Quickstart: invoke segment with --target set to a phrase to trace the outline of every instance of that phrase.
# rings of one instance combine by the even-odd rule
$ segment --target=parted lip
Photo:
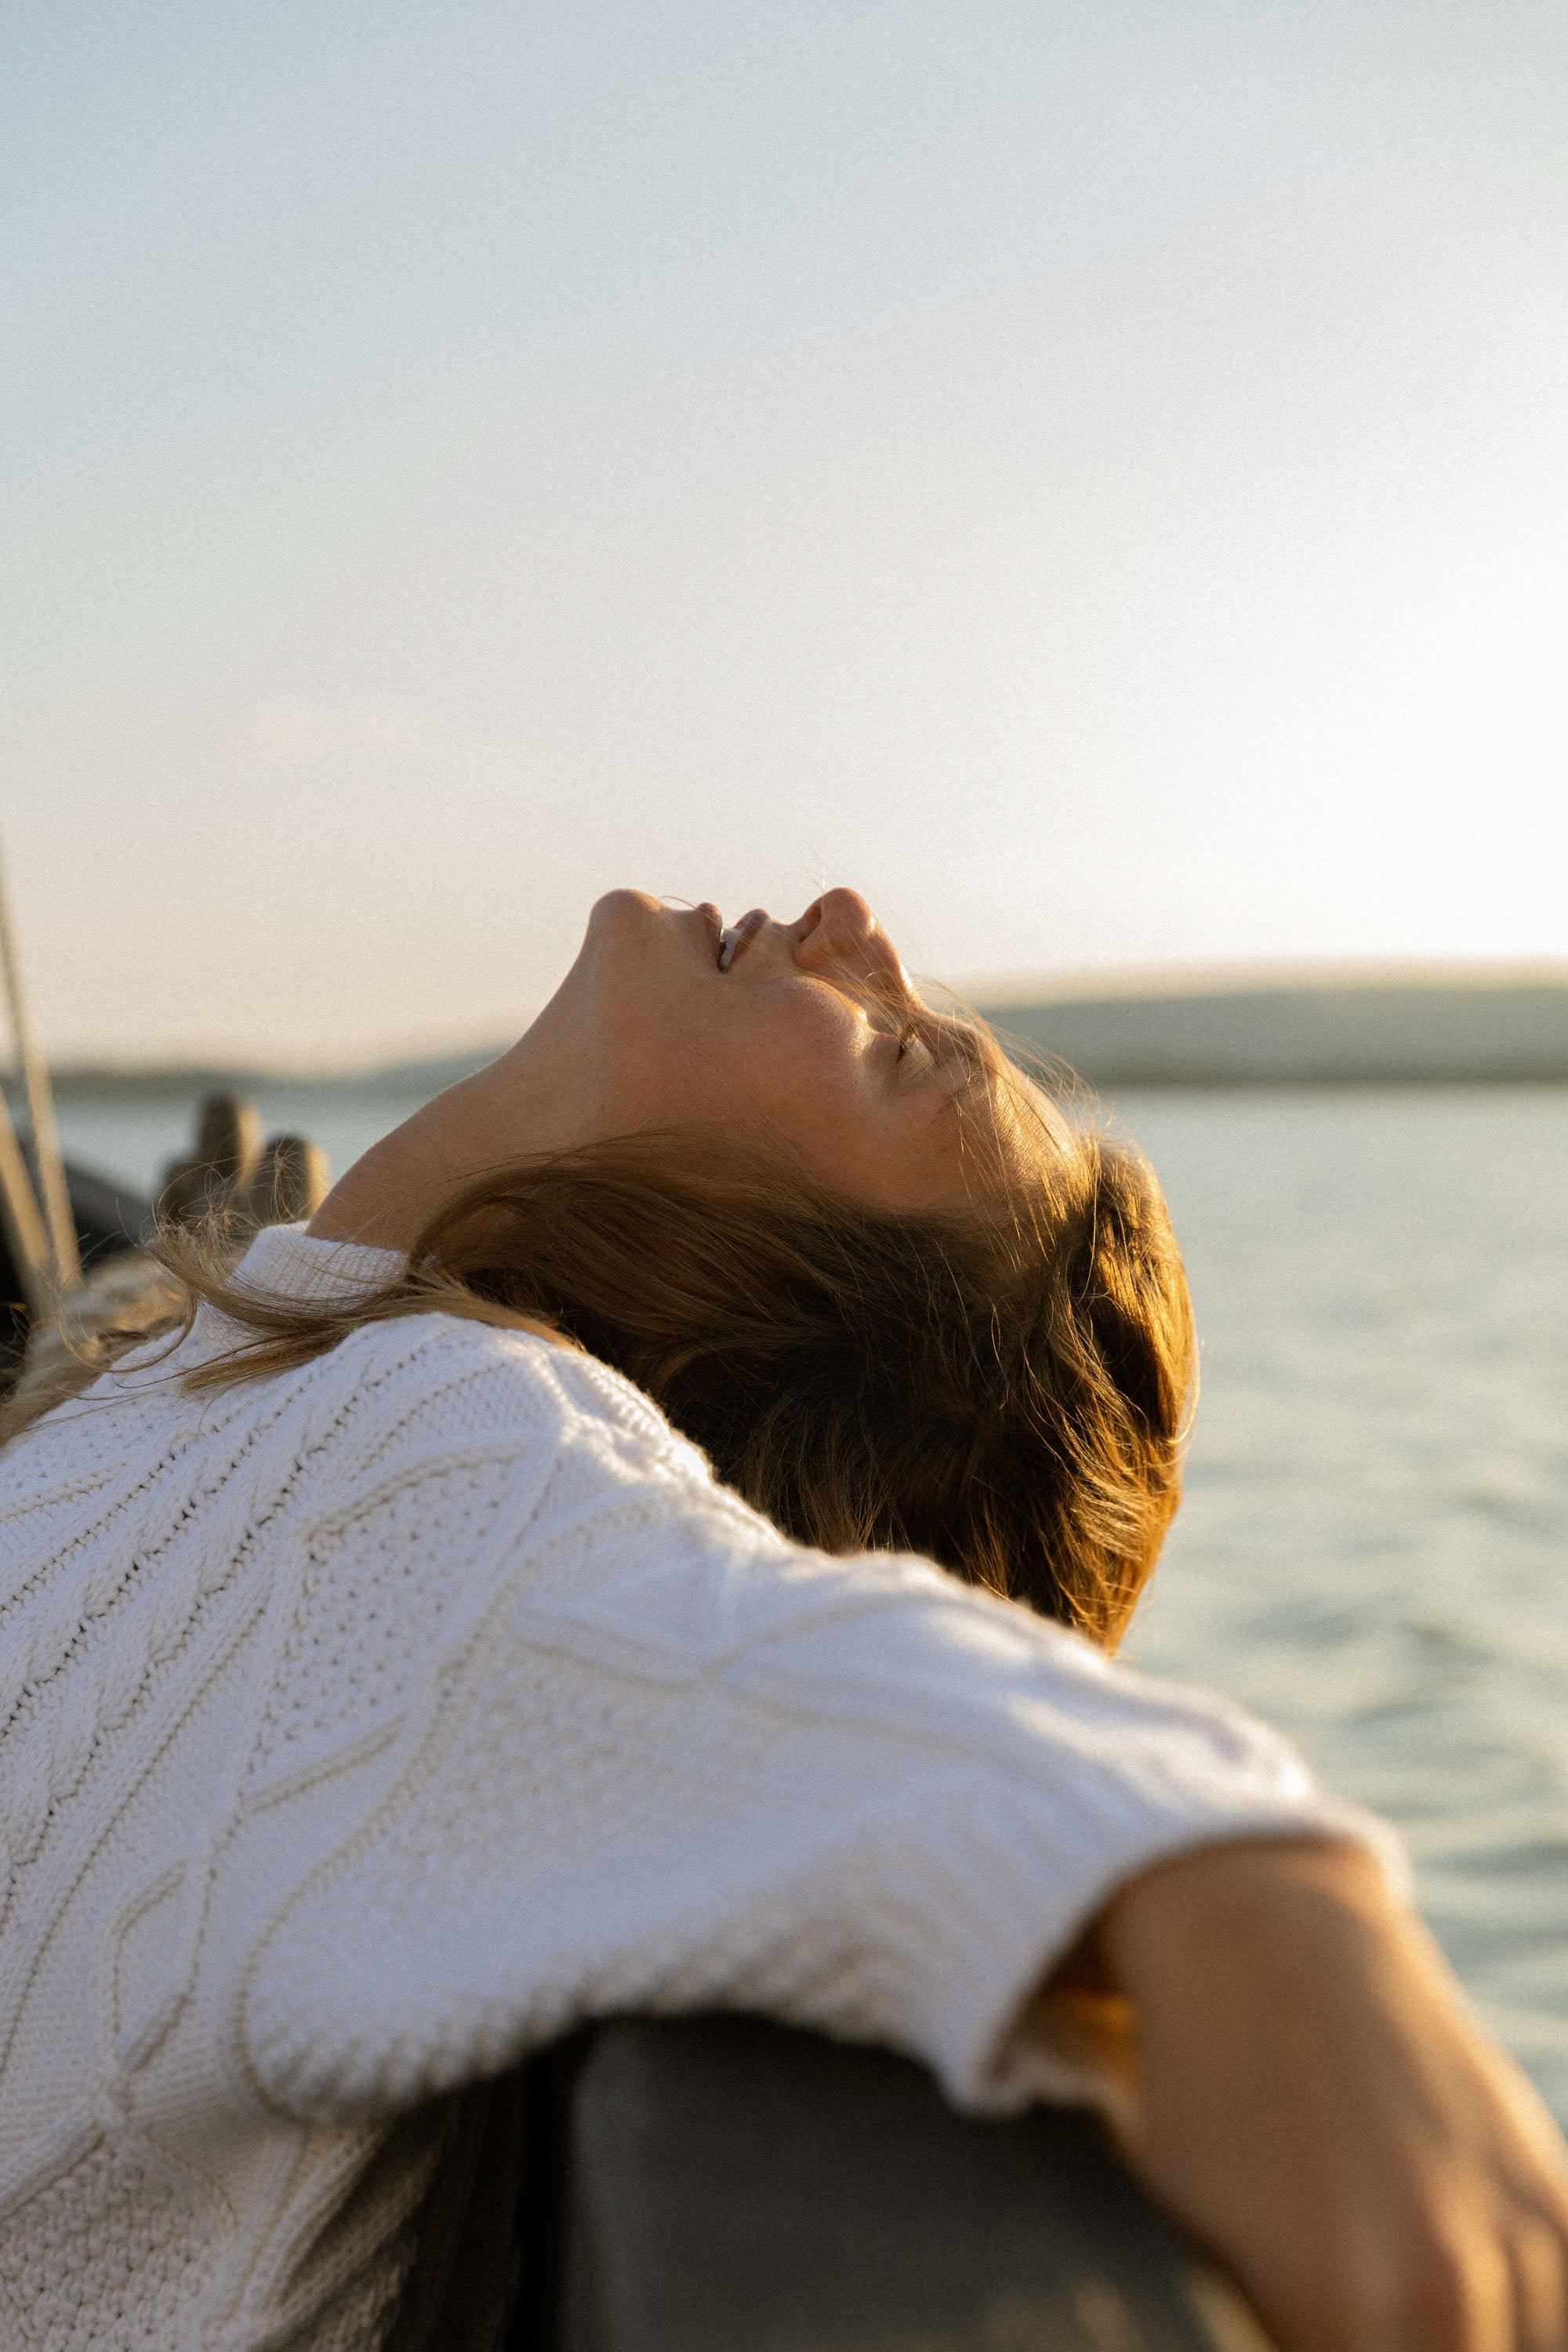
[[[703,923],[708,934],[714,961],[717,965],[721,948],[724,928],[722,918],[719,909],[711,901],[699,902],[694,910]]]
[[[692,909],[703,923],[716,966],[721,972],[728,971],[735,959],[750,944],[767,920],[766,910],[759,908],[751,909],[734,926],[726,926],[719,908],[711,901],[701,901]]]
[[[721,929],[720,943],[719,968],[721,972],[729,971],[768,920],[765,909],[760,908],[750,909],[736,925]]]

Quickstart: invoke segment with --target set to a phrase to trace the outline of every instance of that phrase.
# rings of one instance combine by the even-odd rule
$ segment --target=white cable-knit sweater
[[[121,1369],[0,1454],[0,2341],[16,2346],[361,2351],[386,2341],[419,2240],[421,2205],[460,2102],[438,2096],[497,2072],[577,2020],[607,2011],[737,2004],[919,2053],[962,2104],[1005,2106],[1042,2086],[1039,2060],[1009,2028],[1021,2001],[1111,1886],[1153,1857],[1238,1831],[1320,1824],[1376,1838],[1364,1817],[1322,1798],[1278,1738],[1218,1703],[1139,1679],[1060,1631],[910,1559],[826,1559],[795,1548],[724,1490],[644,1397],[604,1366],[544,1342],[434,1315],[364,1328],[306,1370],[193,1396],[178,1373],[237,1336],[205,1310],[175,1356]],[[397,1261],[274,1229],[256,1241],[244,1278],[298,1297],[384,1276]]]

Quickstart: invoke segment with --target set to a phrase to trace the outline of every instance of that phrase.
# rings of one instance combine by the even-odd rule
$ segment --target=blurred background
[[[146,1194],[215,1079],[243,1077],[269,1123],[316,1134],[337,1164],[526,1020],[570,959],[590,899],[612,883],[793,914],[831,881],[864,889],[917,971],[944,977],[1088,1073],[1160,1166],[1189,1258],[1205,1354],[1188,1499],[1131,1648],[1138,1662],[1225,1685],[1286,1725],[1338,1783],[1391,1810],[1413,1841],[1426,1906],[1480,2001],[1568,2116],[1568,16],[1544,0],[1098,0],[1094,6],[947,0],[443,2],[66,0],[9,19],[0,101],[6,432],[0,438],[0,824],[26,983],[70,1158]]]

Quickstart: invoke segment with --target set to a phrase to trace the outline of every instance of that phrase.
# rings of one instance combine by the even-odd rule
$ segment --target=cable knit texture
[[[365,1328],[306,1370],[195,1396],[179,1375],[237,1337],[206,1309],[174,1355],[147,1349],[0,1453],[0,2336],[17,2347],[369,2352],[389,2337],[461,2091],[585,2016],[731,2003],[918,2053],[963,2105],[1002,2107],[1068,2084],[1008,2030],[1021,2000],[1112,1885],[1153,1857],[1240,1830],[1310,1824],[1378,1832],[1316,1791],[1294,1754],[1266,1729],[1204,1697],[1139,1680],[1070,1636],[910,1559],[829,1559],[795,1548],[726,1491],[641,1394],[600,1364],[542,1341],[432,1315]],[[397,1261],[274,1229],[254,1244],[243,1278],[267,1292],[310,1297],[384,1277]]]

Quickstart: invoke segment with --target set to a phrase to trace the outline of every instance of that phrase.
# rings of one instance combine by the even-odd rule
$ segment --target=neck
[[[584,1056],[573,1051],[574,1022],[568,986],[564,984],[521,1039],[495,1062],[435,1097],[372,1147],[334,1186],[307,1229],[313,1237],[407,1251],[433,1216],[485,1171],[537,1152],[565,1149],[583,1139],[588,1126],[583,1084]]]

